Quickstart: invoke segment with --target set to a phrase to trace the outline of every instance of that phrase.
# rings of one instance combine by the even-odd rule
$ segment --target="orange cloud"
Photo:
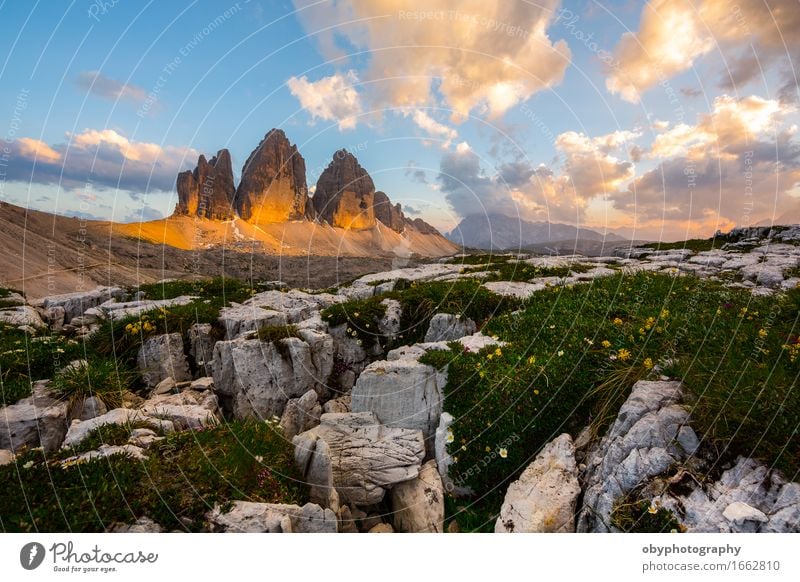
[[[61,155],[45,143],[39,140],[31,138],[21,138],[17,140],[19,148],[19,152],[22,156],[33,159],[49,162],[56,162],[61,159]]]
[[[552,42],[546,33],[560,0],[545,0],[541,2],[487,2],[483,0],[348,0],[320,3],[313,0],[294,0],[299,15],[307,30],[315,34],[326,57],[339,60],[345,55],[344,48],[365,51],[370,63],[362,76],[370,85],[369,101],[376,107],[414,107],[435,104],[438,94],[453,111],[453,121],[462,120],[474,110],[495,118],[537,92],[560,83],[571,58],[570,50],[564,41]]]

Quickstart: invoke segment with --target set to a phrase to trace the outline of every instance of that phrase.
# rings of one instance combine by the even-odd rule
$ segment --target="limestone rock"
[[[291,144],[282,130],[272,128],[247,160],[242,170],[242,177],[236,192],[235,203],[238,214],[244,220],[256,224],[313,218],[313,207],[309,203],[306,180],[305,162],[295,146]]]
[[[213,336],[212,325],[207,323],[195,323],[189,327],[188,333],[189,343],[189,354],[193,359],[201,375],[211,375],[211,361],[213,357],[213,347],[216,341]]]
[[[16,327],[28,326],[35,329],[42,328],[46,325],[36,309],[28,305],[23,305],[0,309],[0,323]]]
[[[450,342],[475,333],[477,328],[475,322],[470,319],[458,315],[443,313],[437,313],[432,317],[424,339],[425,342],[440,342],[438,341]]]
[[[368,412],[343,414],[329,413],[322,415],[320,425],[295,437],[292,441],[295,447],[295,461],[311,488],[312,501],[325,504],[329,503],[333,489],[342,503],[359,506],[371,505],[381,501],[387,488],[414,478],[419,474],[420,466],[425,454],[422,433],[414,430],[387,427],[380,424],[374,414]]]
[[[368,533],[394,533],[394,530],[390,524],[385,523],[381,523],[374,526],[368,530]]]
[[[410,359],[402,359],[391,361],[377,361],[366,367],[359,377],[352,391],[352,403],[351,408],[354,413],[363,412],[373,412],[379,422],[387,426],[420,430],[427,441],[433,438],[442,410],[443,391],[446,383],[446,375],[431,367]]]
[[[158,428],[164,432],[171,432],[175,429],[172,421],[149,417],[140,410],[125,408],[117,408],[97,417],[83,421],[77,419],[73,420],[63,440],[62,448],[68,448],[81,442],[94,430],[101,426],[112,424],[124,425],[139,422],[146,422]]]
[[[583,479],[585,483],[584,506],[578,521],[578,531],[612,531],[610,520],[615,501],[651,478],[665,472],[670,466],[687,458],[690,454],[677,443],[677,438],[682,428],[687,426],[689,415],[685,408],[678,404],[682,395],[680,382],[662,381],[639,381],[634,386],[630,395],[621,407],[616,420],[600,443],[587,454],[587,467]]]
[[[215,390],[223,396],[231,399],[232,412],[236,418],[256,417],[263,418],[282,415],[287,402],[291,398],[296,398],[315,388],[322,388],[333,365],[331,344],[325,344],[324,338],[319,338],[323,345],[311,344],[299,338],[291,337],[272,343],[263,342],[257,339],[250,340],[240,339],[218,342],[214,348],[213,371]],[[307,337],[313,340],[310,332]]]
[[[145,515],[132,524],[125,524],[119,523],[115,524],[110,528],[109,533],[162,533],[163,529],[160,525],[148,517]]]
[[[62,323],[69,324],[73,318],[83,315],[88,309],[96,307],[110,300],[118,300],[124,297],[125,291],[118,287],[97,287],[96,289],[88,291],[80,291],[71,293],[45,297],[36,304],[44,310],[48,310],[56,308],[60,308],[64,310],[63,319]],[[50,314],[59,313],[61,311],[56,310]]]
[[[170,421],[176,430],[197,429],[218,424],[219,420],[219,407],[216,395],[211,392],[196,392],[188,390],[175,394],[169,394],[157,395],[144,402],[139,411],[147,418]]]
[[[375,186],[369,174],[361,167],[354,155],[344,149],[336,152],[331,162],[320,176],[312,200],[318,217],[332,226],[350,230],[361,230],[375,227],[376,221],[374,200]]]
[[[15,458],[14,453],[10,450],[4,449],[0,449],[0,467],[14,462]]]
[[[575,450],[570,434],[563,434],[546,445],[518,479],[509,486],[495,528],[495,533],[567,533],[575,531],[575,517],[577,500],[581,492],[575,458]]]
[[[175,382],[191,380],[191,376],[183,349],[183,340],[180,333],[172,333],[154,336],[146,339],[140,348],[137,358],[137,364],[143,380],[147,386],[154,387],[170,376]]]
[[[337,533],[337,518],[333,511],[309,502],[302,507],[295,505],[260,503],[234,500],[232,509],[223,513],[218,506],[207,516],[214,531],[237,533]]]
[[[204,155],[200,155],[197,165],[193,171],[185,171],[178,174],[176,187],[178,196],[178,201],[174,214],[220,220],[227,220],[233,218],[234,214],[232,204],[235,191],[233,174],[230,154],[227,149],[222,149],[208,162]]]
[[[40,446],[47,452],[56,451],[64,439],[68,427],[67,422],[69,403],[65,401],[57,399],[48,392],[44,383],[38,383],[34,387],[32,396],[23,399],[14,404],[0,408],[0,448],[15,451],[23,447],[35,447]]]
[[[299,398],[290,399],[287,404],[280,422],[280,426],[282,429],[286,438],[291,439],[296,435],[311,429],[319,423],[319,419],[322,413],[322,408],[318,401],[317,395],[314,390],[310,390]]]
[[[430,460],[423,465],[418,476],[414,479],[399,484],[392,488],[390,493],[394,527],[397,531],[415,533],[443,533],[445,511],[444,502],[444,488],[434,460]]]

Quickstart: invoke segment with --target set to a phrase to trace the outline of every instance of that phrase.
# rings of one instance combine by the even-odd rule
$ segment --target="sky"
[[[0,200],[48,212],[119,221],[153,220],[170,214],[176,204],[176,172],[195,167],[198,156],[229,148],[237,176],[249,154],[272,127],[282,128],[305,158],[310,190],[336,150],[349,148],[383,191],[412,217],[420,216],[446,232],[467,215],[488,213],[573,224],[641,239],[678,240],[755,224],[800,222],[800,159],[798,71],[800,64],[800,11],[797,0],[656,0],[651,2],[575,0],[262,0],[171,2],[113,0],[0,3]]]

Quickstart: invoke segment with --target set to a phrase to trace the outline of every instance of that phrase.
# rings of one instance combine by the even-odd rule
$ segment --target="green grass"
[[[377,296],[362,300],[353,300],[330,306],[322,311],[322,318],[334,327],[346,324],[349,335],[361,341],[364,346],[373,345],[376,341],[384,344],[385,340],[378,331],[378,325],[386,312],[386,306],[381,303],[387,296]]]
[[[47,335],[34,338],[24,332],[9,326],[0,326],[0,405],[12,404],[30,395],[32,381],[52,378],[57,370],[67,365],[70,361],[84,357],[83,346],[60,335]]]
[[[88,397],[93,396],[98,398],[110,409],[121,407],[126,393],[130,387],[136,373],[121,362],[110,359],[92,359],[75,366],[71,366],[57,372],[54,377],[51,386],[56,395],[73,403],[79,402]]]
[[[481,281],[529,281],[535,278],[548,277],[567,277],[572,273],[584,273],[592,267],[576,263],[565,266],[539,267],[525,262],[507,261],[499,263],[494,263],[487,266],[480,266],[465,268],[461,273],[474,273],[486,271],[486,275],[480,278]]]
[[[273,325],[269,326],[264,326],[258,329],[256,335],[260,341],[267,342],[276,342],[287,338],[300,337],[298,333],[298,329],[296,325]]]
[[[139,461],[120,455],[74,464],[64,468],[38,450],[21,455],[17,463],[0,467],[0,529],[7,532],[103,531],[116,522],[131,523],[143,515],[149,516],[168,530],[201,531],[205,513],[218,504],[225,508],[235,499],[259,502],[304,504],[307,500],[307,489],[295,472],[292,447],[279,430],[267,423],[252,421],[239,421],[207,429],[170,434],[147,450],[147,461]]]
[[[725,237],[714,237],[706,239],[690,239],[682,241],[668,242],[656,242],[639,245],[639,248],[652,248],[656,250],[678,250],[687,249],[696,252],[701,252],[719,249],[725,244],[731,242]]]
[[[391,293],[387,296],[399,300],[402,309],[401,328],[403,336],[402,343],[407,344],[423,341],[431,319],[436,313],[445,313],[462,315],[475,321],[479,329],[489,319],[514,309],[519,305],[518,301],[512,298],[503,297],[488,290],[477,281],[469,280],[459,280],[444,282],[432,282],[413,284],[403,291]]]
[[[504,263],[516,257],[510,255],[486,253],[479,253],[477,254],[471,254],[463,256],[450,258],[444,263],[449,264],[476,265],[482,265],[494,263]]]
[[[599,279],[590,284],[556,288],[532,295],[520,314],[503,314],[489,321],[483,333],[496,334],[509,345],[472,354],[460,350],[427,354],[421,360],[440,367],[448,365],[449,375],[445,393],[445,409],[455,417],[450,454],[458,460],[449,472],[457,484],[473,489],[475,496],[458,504],[468,507],[469,525],[458,522],[462,531],[475,529],[476,515],[482,516],[480,529],[490,530],[509,482],[517,477],[544,444],[564,431],[575,435],[588,424],[602,435],[635,382],[649,376],[657,363],[674,362],[669,371],[684,382],[695,429],[706,447],[714,449],[723,463],[739,454],[759,458],[796,479],[800,465],[800,393],[797,389],[797,376],[800,371],[800,341],[797,334],[800,291],[791,291],[783,299],[751,297],[746,290],[726,288],[719,283],[690,277],[642,273]]]
[[[130,291],[143,291],[147,299],[153,300],[172,299],[184,295],[223,300],[228,302],[233,301],[240,302],[250,297],[251,287],[238,279],[219,277],[209,279],[194,279],[167,281],[150,284],[144,284]]]
[[[617,500],[611,513],[611,524],[622,532],[631,533],[682,533],[684,529],[673,512],[663,507],[653,506],[648,500],[640,499],[630,495]]]

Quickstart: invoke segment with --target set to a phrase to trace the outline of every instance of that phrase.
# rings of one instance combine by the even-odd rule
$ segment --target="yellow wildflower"
[[[499,456],[504,459],[507,458],[508,454],[507,449],[505,448],[501,448],[499,451]]]
[[[645,368],[649,370],[650,369],[652,369],[654,364],[651,358],[646,358],[643,363]]]
[[[766,338],[768,334],[768,332],[764,329],[763,328],[759,330],[758,334],[760,338]]]
[[[631,353],[628,349],[624,348],[620,348],[617,353],[618,357],[621,361],[625,361],[629,359],[631,357]]]
[[[535,364],[536,360],[535,356],[530,356],[527,361],[529,365],[531,365]]]
[[[623,324],[623,320],[618,317],[613,320],[613,324],[617,326],[622,326]]]
[[[494,354],[494,355],[498,357],[502,356],[502,352],[500,348],[499,347],[495,349]]]
[[[603,340],[601,343],[602,347],[606,349],[610,348],[611,346],[611,342],[607,340]]]

